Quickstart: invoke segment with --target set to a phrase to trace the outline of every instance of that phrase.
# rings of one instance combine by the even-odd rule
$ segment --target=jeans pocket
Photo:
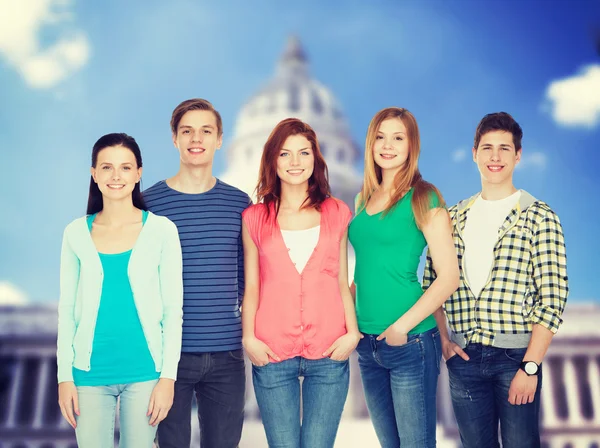
[[[267,367],[271,365],[271,362],[268,362],[268,363],[262,366],[259,366],[251,363],[252,367],[252,369],[259,370],[263,370],[267,368]]]
[[[460,358],[461,357],[457,354],[455,354],[449,358],[446,360],[445,360],[447,367],[452,363],[458,358]]]
[[[519,364],[522,362],[525,355],[527,349],[525,348],[515,348],[513,349],[505,349],[504,352],[506,357],[512,361],[513,361]]]
[[[329,357],[326,357],[328,358],[324,358],[334,363],[341,364],[347,363],[349,362],[349,358],[346,359],[341,361],[340,360],[336,360]]]
[[[406,348],[408,348],[420,342],[420,339],[421,338],[417,337],[413,339],[409,339],[405,344],[399,345],[391,345],[387,343],[387,338],[384,338],[383,341],[384,345],[393,349],[397,349],[400,350]]]
[[[241,361],[244,360],[244,354],[243,349],[238,349],[236,350],[232,350],[228,352],[230,357],[237,361]]]

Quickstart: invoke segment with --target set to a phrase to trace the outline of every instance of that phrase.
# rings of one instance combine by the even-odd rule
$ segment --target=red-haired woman
[[[420,147],[419,130],[414,116],[405,109],[392,107],[378,112],[370,123],[367,134],[365,153],[364,184],[357,201],[357,214],[349,229],[350,240],[356,252],[356,270],[352,289],[355,293],[359,329],[365,336],[358,345],[359,364],[368,407],[381,447],[435,447],[436,407],[436,392],[441,354],[440,337],[433,314],[456,289],[459,281],[458,262],[453,242],[451,224],[440,193],[433,185],[423,180],[418,169]],[[427,244],[438,277],[424,294],[416,274],[420,258]]]
[[[264,146],[257,189],[258,203],[243,212],[243,237],[246,286],[242,312],[243,344],[253,365],[253,383],[268,441],[270,447],[305,447],[316,448],[333,446],[349,385],[349,371],[348,358],[360,339],[347,277],[347,227],[352,213],[344,203],[330,196],[326,167],[315,133],[309,125],[297,119],[285,119],[275,127]],[[302,396],[302,424],[300,414]],[[301,390],[300,377],[304,377]]]

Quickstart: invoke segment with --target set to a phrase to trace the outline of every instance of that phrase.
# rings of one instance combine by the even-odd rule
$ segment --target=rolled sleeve
[[[532,263],[533,267],[533,278],[537,291],[537,298],[530,316],[530,321],[535,324],[540,324],[555,334],[562,323],[562,314],[566,304],[568,293],[568,282],[566,256],[566,248],[563,234],[563,230],[557,215],[550,211],[538,226],[533,239]]]

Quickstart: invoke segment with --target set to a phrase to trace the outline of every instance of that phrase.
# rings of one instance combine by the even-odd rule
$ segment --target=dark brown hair
[[[112,133],[103,136],[97,140],[93,147],[92,151],[91,166],[96,168],[99,153],[105,148],[117,146],[122,146],[130,150],[134,155],[136,160],[137,168],[142,168],[142,160],[141,151],[137,143],[134,138],[124,133]],[[88,215],[100,212],[103,208],[103,198],[98,186],[91,176],[90,182],[87,211]],[[132,194],[132,202],[135,207],[142,210],[148,210],[141,192],[141,179],[134,187]]]
[[[296,118],[290,118],[280,121],[273,130],[265,143],[260,166],[258,184],[256,188],[257,202],[263,202],[267,207],[269,213],[271,204],[275,205],[276,213],[278,213],[281,199],[281,181],[277,174],[277,162],[280,152],[287,138],[294,135],[302,135],[310,142],[314,156],[314,171],[309,179],[308,196],[301,208],[310,207],[320,210],[321,205],[327,198],[331,196],[328,178],[328,171],[326,163],[322,155],[315,132],[309,125]]]
[[[215,115],[217,127],[218,136],[221,136],[223,131],[221,115],[219,113],[209,101],[202,99],[195,98],[184,101],[177,106],[173,111],[170,124],[172,133],[176,136],[178,126],[180,121],[185,114],[186,113],[193,110],[202,110],[211,111]]]
[[[498,112],[496,113],[487,114],[479,123],[476,130],[474,141],[474,147],[477,151],[482,136],[489,132],[496,131],[503,131],[511,133],[513,137],[513,143],[515,147],[515,151],[521,150],[522,146],[522,142],[523,132],[520,126],[511,115],[505,112]]]

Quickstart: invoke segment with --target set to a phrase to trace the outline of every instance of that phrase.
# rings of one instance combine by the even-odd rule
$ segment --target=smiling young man
[[[481,176],[482,192],[449,208],[460,269],[460,287],[444,304],[445,316],[441,308],[436,313],[436,319],[441,330],[443,352],[449,373],[452,402],[464,448],[498,447],[498,421],[504,448],[525,447],[540,447],[539,420],[540,414],[541,364],[554,334],[560,326],[568,292],[565,245],[560,221],[549,206],[523,190],[517,190],[513,184],[513,172],[521,157],[522,129],[509,114],[501,112],[486,115],[477,126],[472,154]],[[428,255],[422,286],[427,289],[436,276],[431,259]],[[446,328],[446,316],[451,330],[449,337]]]
[[[251,202],[247,194],[236,188],[222,182],[213,176],[212,169],[215,152],[222,146],[222,118],[209,101],[191,98],[177,106],[172,115],[171,124],[173,142],[179,153],[180,167],[176,175],[151,187],[144,192],[146,204],[153,213],[165,216],[172,220],[178,228],[183,254],[184,309],[183,322],[182,351],[177,374],[173,407],[158,428],[158,441],[161,448],[190,447],[191,431],[190,415],[193,395],[196,395],[202,448],[236,448],[241,438],[245,389],[245,379],[240,306],[244,291],[243,262],[243,251],[241,243],[241,214]]]

